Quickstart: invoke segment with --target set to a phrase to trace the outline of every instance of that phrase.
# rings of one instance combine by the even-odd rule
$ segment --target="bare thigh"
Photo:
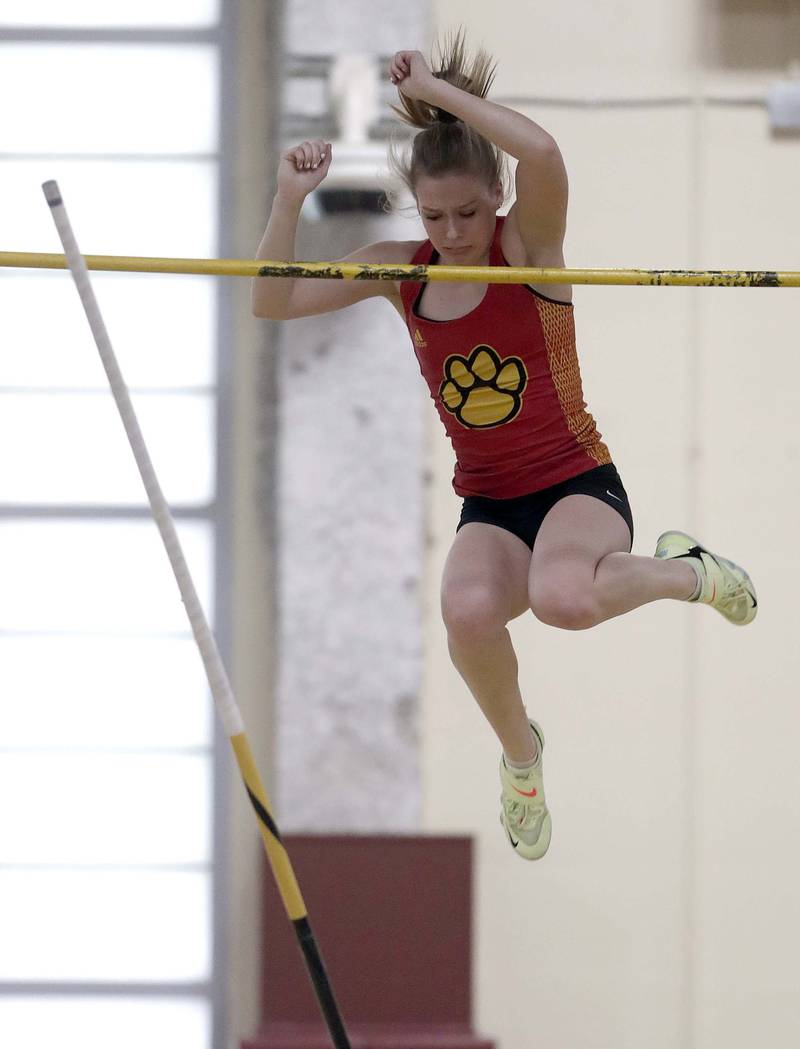
[[[628,553],[630,548],[630,533],[624,519],[616,511],[600,500],[587,495],[575,494],[560,500],[548,513],[537,536],[531,562],[529,585],[531,607],[538,618],[553,625],[577,628],[593,624],[598,616],[595,578],[598,562],[611,553]]]
[[[442,614],[448,629],[478,636],[482,633],[494,632],[529,609],[528,578],[531,561],[531,552],[523,541],[503,528],[481,522],[469,522],[458,531],[446,561],[442,581]]]

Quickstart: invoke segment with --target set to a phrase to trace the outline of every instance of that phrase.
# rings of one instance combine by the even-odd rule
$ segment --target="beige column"
[[[231,632],[231,676],[260,772],[271,798],[276,785],[273,714],[276,671],[276,619],[275,444],[277,428],[275,326],[251,317],[249,280],[230,279],[221,290],[221,304],[232,339],[220,350],[230,400],[225,413],[229,430],[221,436],[223,534],[228,537],[231,578],[227,581]],[[224,166],[232,174],[224,195],[222,243],[229,257],[253,257],[273,192],[281,95],[281,41],[282,3],[238,0],[228,6],[226,17],[233,38],[225,78],[229,107],[222,117],[228,124],[225,140],[230,151]],[[255,1029],[259,1013],[260,898],[264,857],[252,810],[234,768],[230,765],[226,868],[222,887],[230,903],[226,938],[229,1046]]]

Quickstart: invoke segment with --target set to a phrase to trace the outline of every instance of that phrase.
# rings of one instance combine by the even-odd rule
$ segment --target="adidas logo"
[[[414,343],[416,348],[422,350],[427,348],[427,342],[423,336],[418,328],[416,328],[413,335]]]

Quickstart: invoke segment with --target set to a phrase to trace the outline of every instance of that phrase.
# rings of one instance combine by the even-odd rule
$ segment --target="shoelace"
[[[722,593],[718,602],[732,609],[742,603],[747,604],[747,591],[743,581],[738,579],[730,563],[722,559],[718,560],[723,569],[722,575],[723,579]]]
[[[523,830],[531,827],[542,817],[545,807],[542,802],[525,802],[504,798],[503,803],[507,820],[513,827]]]
[[[715,604],[726,608],[726,610],[733,611],[741,603],[747,604],[747,590],[743,580],[739,579],[734,569],[734,564],[726,559],[709,555],[710,559],[719,567],[720,586],[718,588]],[[708,579],[709,567],[701,556],[700,560]]]

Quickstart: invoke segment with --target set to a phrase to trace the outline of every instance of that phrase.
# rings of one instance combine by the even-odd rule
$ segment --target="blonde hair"
[[[434,177],[454,173],[468,173],[476,176],[490,186],[500,183],[505,197],[507,191],[506,160],[502,150],[461,120],[423,100],[407,98],[400,92],[400,105],[391,107],[404,123],[422,130],[414,137],[410,156],[402,155],[392,143],[389,153],[389,167],[415,197],[417,179],[422,175]],[[431,67],[435,76],[480,98],[486,97],[495,75],[496,64],[486,51],[480,47],[471,57],[467,52],[463,27],[436,46],[436,56],[432,58]]]

